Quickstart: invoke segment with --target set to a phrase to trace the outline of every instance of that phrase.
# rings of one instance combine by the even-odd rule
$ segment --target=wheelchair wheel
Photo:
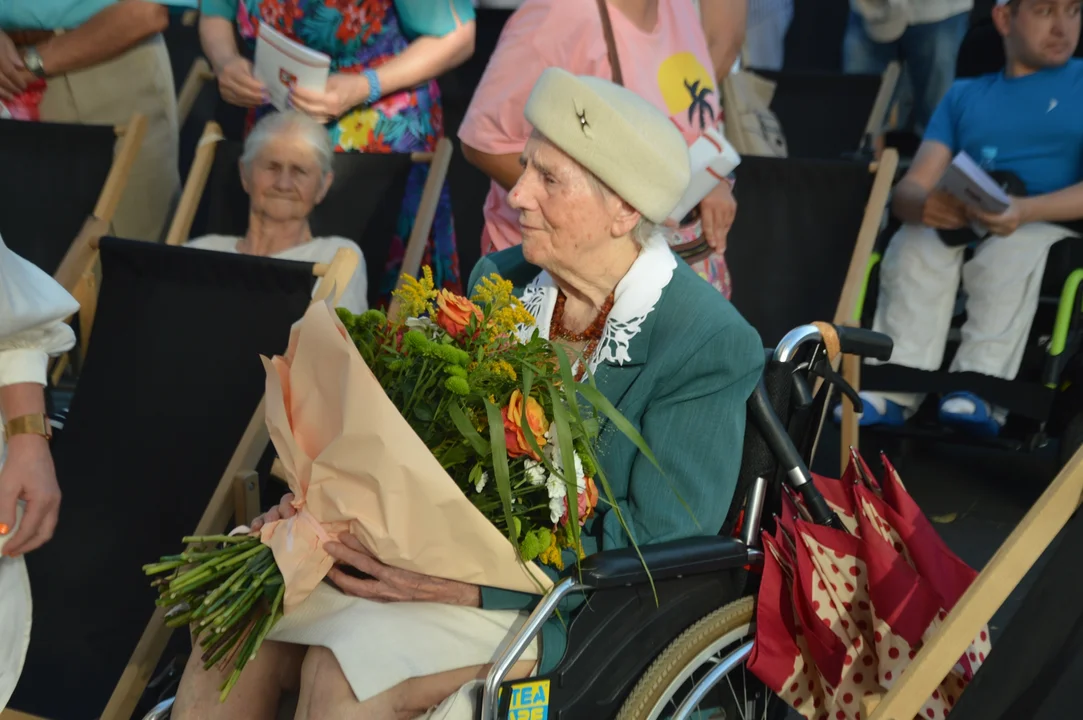
[[[617,715],[617,720],[667,720],[673,717],[689,694],[700,685],[707,673],[731,652],[753,639],[755,631],[754,620],[755,596],[747,596],[718,609],[692,626],[673,641],[643,675]],[[787,716],[789,709],[783,701],[768,690],[748,672],[743,662],[722,678],[687,718],[697,720],[781,720]]]

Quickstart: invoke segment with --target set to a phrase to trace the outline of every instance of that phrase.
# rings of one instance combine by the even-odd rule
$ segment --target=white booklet
[[[330,56],[311,49],[287,37],[265,23],[260,23],[255,51],[254,74],[267,88],[272,104],[281,111],[286,109],[290,90],[298,87],[321,92],[325,89],[330,70]]]
[[[978,208],[989,213],[1002,213],[1010,206],[1010,199],[998,183],[981,168],[965,151],[961,151],[956,156],[939,181],[938,188],[954,196],[967,205]]]
[[[691,175],[689,184],[676,208],[670,213],[670,218],[678,223],[710,193],[722,179],[726,178],[741,162],[740,156],[720,132],[714,128],[707,128],[689,149],[689,155]]]

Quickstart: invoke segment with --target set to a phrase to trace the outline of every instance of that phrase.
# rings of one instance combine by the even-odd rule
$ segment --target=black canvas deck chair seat
[[[437,205],[452,153],[451,141],[443,137],[434,153],[335,153],[333,160],[334,181],[325,199],[314,209],[310,219],[313,236],[337,235],[355,241],[362,250],[368,274],[369,302],[372,307],[378,302],[391,239],[396,229],[407,178],[414,163],[430,163],[431,169],[424,187],[417,216],[405,249],[402,273],[417,275],[435,216]],[[177,210],[166,238],[168,244],[179,245],[203,234],[244,235],[248,226],[249,199],[241,184],[239,162],[243,149],[242,143],[224,139],[216,123],[208,123],[201,140]]]
[[[759,332],[766,346],[774,346],[790,329],[825,317],[840,325],[857,325],[856,315],[870,257],[883,220],[887,199],[898,163],[898,155],[889,148],[875,164],[853,160],[824,160],[745,157],[737,168],[734,192],[739,210],[728,236],[726,256],[732,279],[732,302]],[[860,363],[849,355],[842,360],[843,377],[854,387],[859,388]],[[859,445],[855,418],[843,426],[842,458],[848,457],[848,447]]]
[[[865,75],[793,70],[771,71],[751,69],[776,84],[770,107],[778,118],[786,141],[789,157],[832,159],[862,155],[871,160],[874,139],[881,134],[885,120],[899,77],[899,63],[891,63],[882,75]]]
[[[100,246],[103,278],[92,342],[64,428],[52,448],[64,499],[54,540],[27,557],[34,598],[34,624],[27,662],[10,708],[53,720],[97,717],[128,720],[142,690],[141,673],[125,670],[154,612],[153,597],[140,565],[176,550],[181,537],[199,528],[214,497],[233,499],[234,485],[218,490],[232,457],[247,450],[258,457],[267,447],[247,431],[264,392],[265,374],[259,358],[284,352],[291,327],[309,305],[317,272],[325,274],[316,297],[325,296],[332,286],[344,287],[357,262],[356,253],[346,250],[327,266],[104,238]],[[170,634],[159,632],[142,657],[149,675]],[[124,687],[128,695],[108,702],[121,676],[130,677]],[[255,514],[250,497],[236,514]],[[235,506],[232,502],[216,524],[225,525]]]
[[[0,120],[0,233],[8,247],[53,276],[85,308],[92,308],[96,296],[95,253],[89,245],[108,231],[146,132],[146,117],[136,114],[122,127]],[[82,311],[76,329],[84,352],[90,326]],[[67,360],[65,356],[53,375],[57,377]]]
[[[72,243],[91,217],[109,224],[126,185],[129,172],[145,132],[146,118],[136,115],[123,127],[0,120],[0,149],[4,170],[0,175],[0,234],[12,250],[51,274],[55,274]]]

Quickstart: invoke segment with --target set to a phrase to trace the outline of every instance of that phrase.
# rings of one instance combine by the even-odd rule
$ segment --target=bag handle
[[[597,0],[597,3],[601,18],[603,33],[607,47],[608,57],[612,71],[612,79],[615,84],[623,86],[623,78],[610,16],[607,5],[607,0]]]

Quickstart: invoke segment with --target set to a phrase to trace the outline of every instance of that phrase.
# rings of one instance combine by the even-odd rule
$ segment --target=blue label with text
[[[540,680],[513,686],[511,691],[510,709],[506,720],[548,720],[548,711],[550,684],[550,680]]]

